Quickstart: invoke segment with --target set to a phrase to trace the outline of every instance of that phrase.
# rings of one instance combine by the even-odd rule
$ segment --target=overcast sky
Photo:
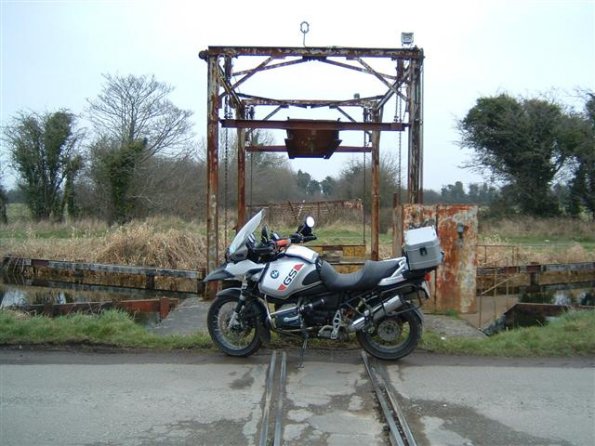
[[[462,118],[479,97],[496,95],[505,92],[515,96],[535,96],[554,91],[560,101],[576,105],[576,89],[595,90],[595,0],[471,0],[429,1],[368,0],[360,3],[327,0],[291,2],[262,0],[213,2],[174,0],[148,1],[104,1],[84,0],[62,1],[1,1],[1,65],[0,118],[3,125],[20,110],[43,112],[66,108],[75,113],[83,113],[88,99],[96,97],[103,83],[102,73],[128,75],[154,74],[157,79],[176,87],[171,99],[178,107],[193,110],[197,137],[203,139],[206,133],[206,63],[198,58],[198,52],[212,45],[275,46],[302,46],[300,23],[305,20],[311,25],[305,41],[308,46],[400,48],[400,32],[415,32],[415,43],[425,52],[424,71],[424,187],[436,190],[455,181],[482,182],[483,178],[459,167],[470,159],[470,153],[457,147],[456,120]],[[353,155],[335,155],[328,161],[292,162],[292,168],[309,171],[317,180],[338,172]],[[384,133],[383,144],[395,152],[398,137]]]

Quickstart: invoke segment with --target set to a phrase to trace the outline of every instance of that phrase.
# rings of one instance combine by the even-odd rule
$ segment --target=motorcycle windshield
[[[254,233],[260,224],[264,216],[264,209],[262,209],[249,220],[241,229],[237,234],[231,243],[228,249],[230,255],[236,252],[239,248],[243,246],[250,234]]]

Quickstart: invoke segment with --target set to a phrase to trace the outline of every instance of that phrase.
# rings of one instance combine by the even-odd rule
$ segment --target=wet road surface
[[[264,350],[247,359],[233,359],[218,353],[177,352],[169,353],[119,352],[107,349],[101,352],[24,350],[0,348],[0,445],[247,445],[258,444],[267,369],[271,351]],[[386,372],[419,445],[595,445],[595,359],[487,359],[415,353],[398,362],[385,363]],[[287,351],[287,379],[283,412],[283,445],[383,445],[389,443],[362,364],[359,350],[309,350],[303,368],[297,368],[300,353],[297,349]]]

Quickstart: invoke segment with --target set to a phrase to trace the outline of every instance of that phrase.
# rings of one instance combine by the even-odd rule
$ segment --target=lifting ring
[[[300,30],[303,34],[303,45],[305,48],[306,44],[305,41],[306,35],[309,31],[309,24],[307,21],[303,21],[300,25]]]

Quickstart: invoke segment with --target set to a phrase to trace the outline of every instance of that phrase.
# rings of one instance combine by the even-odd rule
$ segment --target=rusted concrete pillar
[[[471,205],[429,205],[407,204],[402,206],[402,227],[403,231],[416,227],[431,225],[436,227],[442,249],[445,255],[443,264],[439,266],[434,276],[432,287],[433,294],[432,301],[424,305],[426,312],[441,312],[452,310],[465,314],[476,312],[477,236],[478,224],[477,215],[478,207]]]
[[[437,221],[437,230],[445,256],[443,265],[439,267],[436,276],[436,296],[437,310],[441,311],[453,309],[462,314],[476,313],[476,300],[477,250],[478,232],[478,207],[473,205],[437,205],[436,209]]]

